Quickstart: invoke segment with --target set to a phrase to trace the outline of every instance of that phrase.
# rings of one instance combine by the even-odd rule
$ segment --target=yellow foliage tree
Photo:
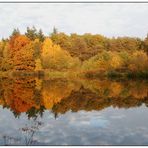
[[[117,69],[117,68],[121,67],[122,63],[122,59],[121,58],[117,53],[113,53],[112,56],[111,61],[110,59],[110,64],[113,69]]]
[[[42,70],[42,66],[41,59],[40,60],[39,58],[35,60],[35,71],[37,71]]]
[[[132,55],[130,60],[129,63],[129,69],[133,71],[137,71],[148,70],[148,57],[146,53],[142,51],[135,51]]]
[[[60,70],[69,68],[76,64],[76,62],[77,62],[79,61],[71,57],[69,53],[65,50],[60,47],[59,45],[53,44],[52,40],[48,38],[46,38],[43,43],[41,55],[42,65],[43,63],[43,68],[47,69],[47,68],[56,70]]]

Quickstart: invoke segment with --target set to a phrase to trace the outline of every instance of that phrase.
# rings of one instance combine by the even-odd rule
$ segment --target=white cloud
[[[25,3],[15,4],[7,3],[9,4],[0,3],[0,21],[1,19],[0,28],[0,37],[8,37],[11,33],[13,29],[18,27],[23,33],[27,26],[36,26],[37,28],[41,28],[47,34],[52,31],[53,26],[56,26],[60,31],[68,33],[75,33],[82,34],[87,32],[94,33],[102,34],[109,37],[116,36],[130,36],[145,37],[148,31],[148,21],[147,17],[148,11],[148,4],[135,4],[128,3],[126,4],[113,3],[115,4],[107,3],[108,4],[94,3],[90,4],[82,3],[68,4],[60,3],[56,4],[50,3],[38,3],[40,4],[34,3]]]

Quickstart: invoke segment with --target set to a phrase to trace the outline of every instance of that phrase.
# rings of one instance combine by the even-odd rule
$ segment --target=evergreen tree
[[[53,31],[53,33],[56,34],[58,33],[57,27],[56,29],[54,26]]]
[[[10,37],[11,39],[11,37],[20,35],[20,32],[18,28],[14,29]]]
[[[44,41],[45,37],[41,29],[40,29],[37,35],[37,37],[40,41]]]
[[[37,31],[35,27],[33,26],[32,28],[28,27],[27,28],[27,32],[24,34],[31,40],[35,40],[37,37]]]

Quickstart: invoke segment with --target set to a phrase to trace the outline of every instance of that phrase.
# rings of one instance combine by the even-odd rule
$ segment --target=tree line
[[[50,70],[51,71],[74,71],[72,70],[78,71],[82,74],[89,76],[96,74],[104,74],[112,76],[121,75],[125,72],[129,77],[140,76],[148,77],[148,35],[145,39],[141,39],[137,37],[125,37],[109,38],[99,34],[94,34],[86,33],[82,35],[79,35],[75,33],[68,35],[62,32],[58,32],[58,31],[55,27],[52,33],[46,37],[40,28],[38,31],[35,27],[29,28],[28,26],[26,32],[23,34],[20,33],[19,29],[14,29],[10,37],[6,39],[2,39],[0,42],[0,68],[1,72],[16,71],[39,71],[41,70],[46,71]]]

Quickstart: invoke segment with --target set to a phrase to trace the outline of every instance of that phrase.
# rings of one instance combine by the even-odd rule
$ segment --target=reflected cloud
[[[145,81],[131,81],[103,80],[51,80],[47,79],[27,78],[20,77],[18,78],[0,80],[0,92],[1,96],[0,101],[1,104],[0,111],[1,116],[0,121],[0,145],[113,145],[138,144],[136,145],[144,144],[148,144],[147,140],[148,134],[147,136],[148,131],[147,124],[148,118],[147,114],[148,110],[147,106],[148,102],[148,83]],[[24,131],[29,133],[28,137]],[[39,122],[44,123],[38,126]],[[34,133],[32,137],[32,133]]]

